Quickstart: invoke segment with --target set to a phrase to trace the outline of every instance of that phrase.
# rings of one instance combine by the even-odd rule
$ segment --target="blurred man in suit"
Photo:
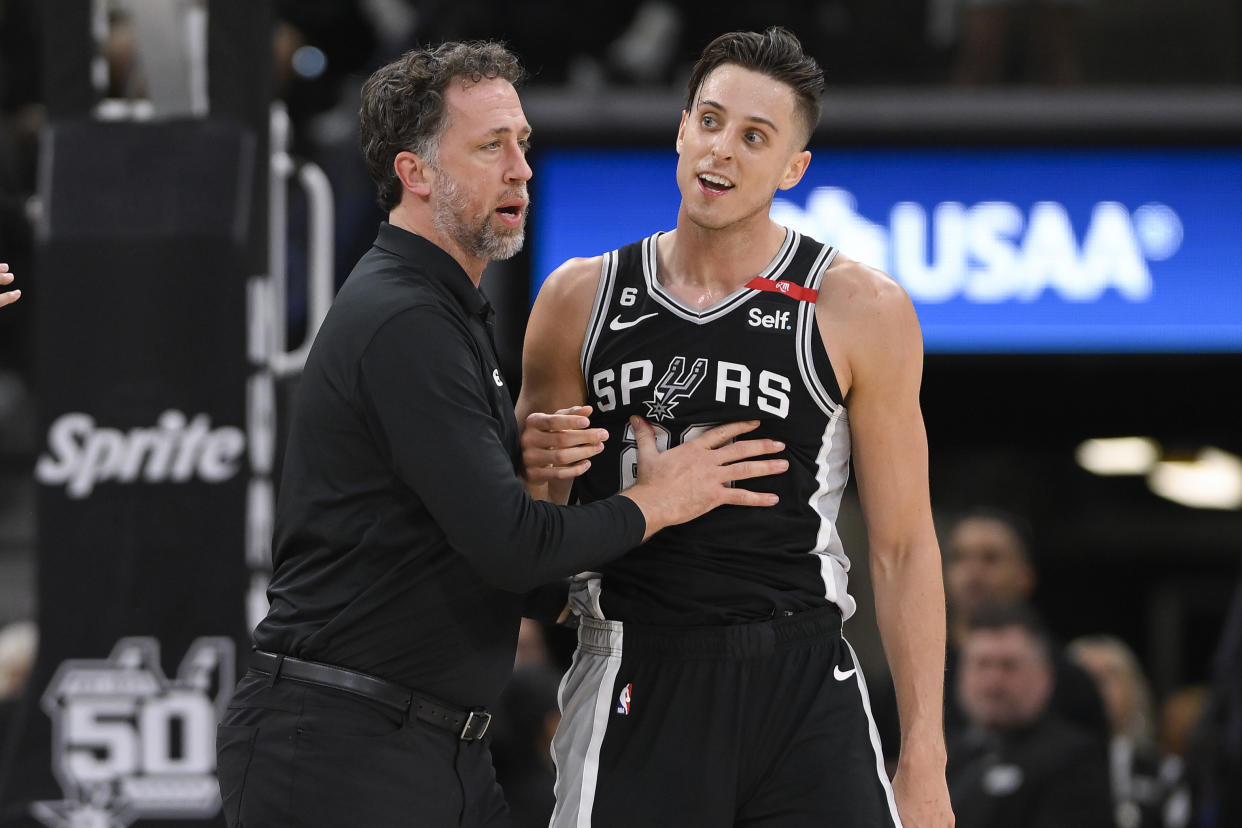
[[[958,828],[1064,828],[1113,828],[1112,811],[1107,765],[1094,735],[1064,720],[1049,707],[1055,675],[1049,641],[1037,616],[1025,605],[993,605],[972,616],[963,640],[956,697],[967,717],[966,726],[949,740],[947,777]]]

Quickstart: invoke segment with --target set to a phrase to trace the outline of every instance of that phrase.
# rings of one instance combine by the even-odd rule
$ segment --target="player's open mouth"
[[[713,194],[722,194],[733,188],[734,184],[728,179],[718,175],[710,173],[700,173],[698,178],[701,188],[706,191]]]

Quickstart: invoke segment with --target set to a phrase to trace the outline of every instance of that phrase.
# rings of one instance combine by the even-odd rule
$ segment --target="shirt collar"
[[[375,246],[406,259],[418,263],[420,272],[447,288],[467,312],[489,322],[493,312],[491,305],[457,261],[439,246],[423,237],[384,221],[380,225]]]

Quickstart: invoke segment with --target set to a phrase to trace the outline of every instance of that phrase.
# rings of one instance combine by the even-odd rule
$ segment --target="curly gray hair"
[[[411,50],[374,73],[363,86],[360,113],[361,145],[367,168],[377,188],[378,203],[386,213],[401,202],[402,186],[394,171],[394,159],[401,151],[410,151],[431,163],[435,162],[439,140],[447,126],[444,94],[450,82],[478,83],[484,79],[502,78],[517,86],[525,74],[518,58],[503,45],[494,41],[447,42],[436,47]]]

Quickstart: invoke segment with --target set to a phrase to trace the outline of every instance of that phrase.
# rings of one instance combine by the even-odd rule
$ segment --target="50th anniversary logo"
[[[167,678],[161,666],[158,640],[150,637],[132,637],[119,640],[106,660],[67,660],[60,665],[42,698],[42,706],[53,722],[52,769],[66,799],[32,803],[31,814],[43,824],[60,828],[123,828],[142,818],[200,819],[214,817],[221,807],[216,774],[215,729],[234,687],[234,642],[228,637],[205,637],[195,640],[181,662],[175,679]]]

